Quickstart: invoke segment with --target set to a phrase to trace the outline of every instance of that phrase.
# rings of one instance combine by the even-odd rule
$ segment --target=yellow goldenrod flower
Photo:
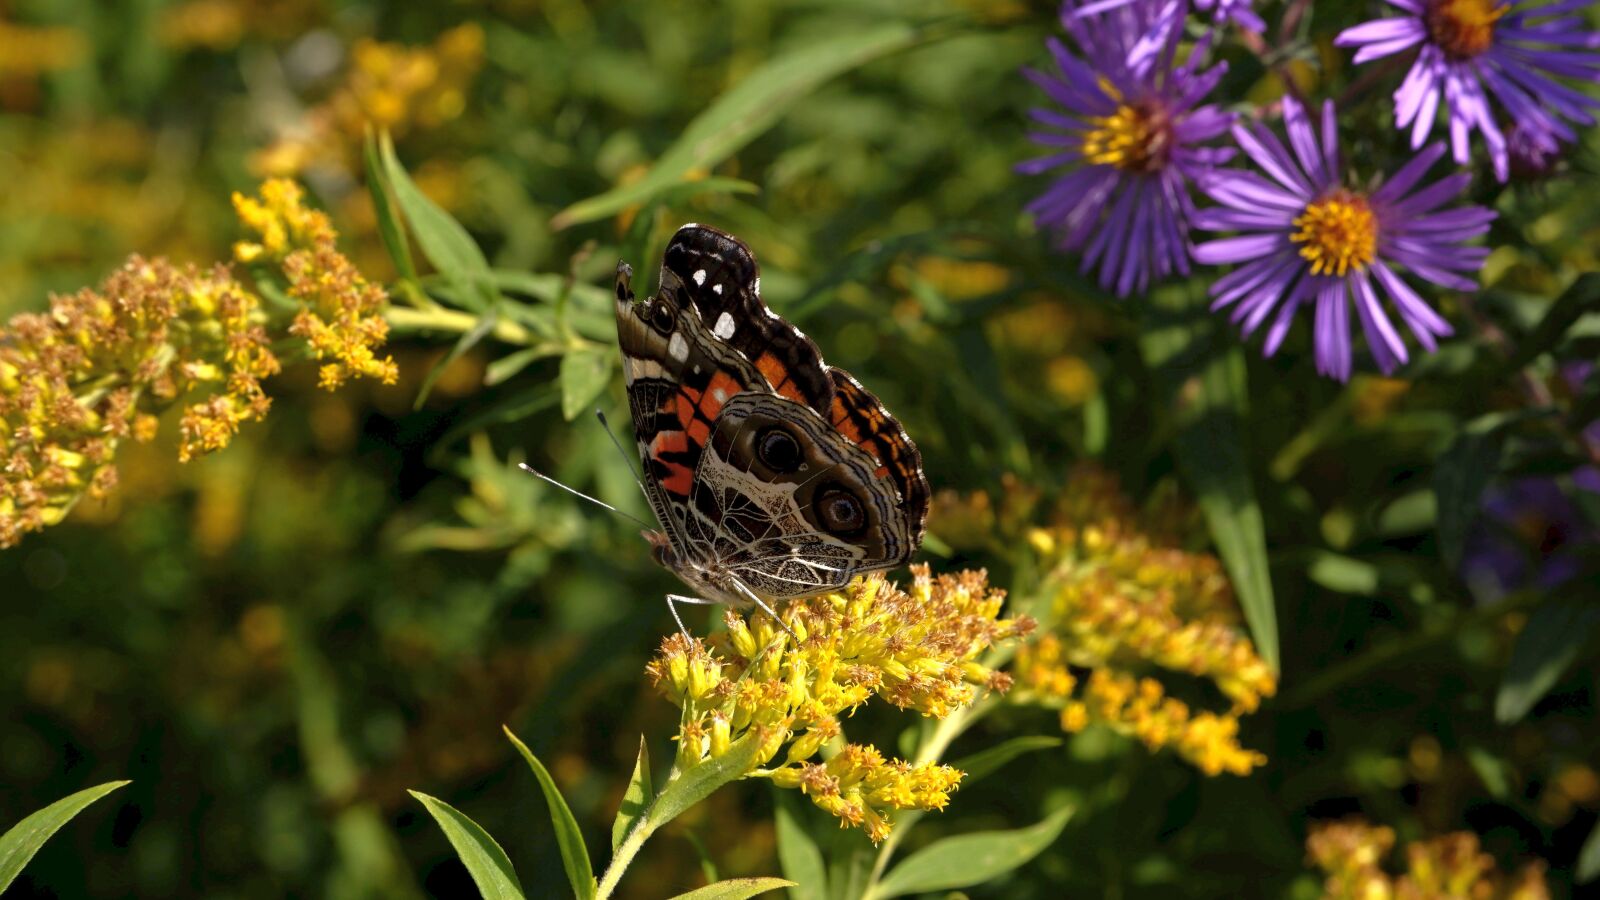
[[[839,592],[791,602],[781,615],[799,642],[765,615],[727,611],[727,630],[706,642],[673,634],[646,669],[659,690],[683,711],[678,753],[678,766],[688,769],[745,741],[756,741],[760,748],[750,775],[768,778],[781,787],[799,789],[846,826],[860,826],[876,842],[891,831],[895,809],[942,809],[962,774],[947,766],[886,760],[874,747],[847,743],[823,763],[810,760],[843,735],[839,717],[875,696],[937,718],[974,701],[980,689],[1006,690],[1011,678],[981,665],[976,657],[996,643],[1025,634],[1033,627],[1029,618],[998,619],[1005,593],[989,586],[984,573],[971,571],[934,578],[925,566],[916,568],[908,591],[876,575],[858,579]],[[779,765],[769,767],[787,744],[788,750]]]
[[[17,315],[0,332],[0,547],[14,545],[24,533],[58,522],[83,495],[103,496],[117,481],[112,459],[119,441],[128,436],[147,441],[154,433],[153,413],[187,396],[203,395],[184,409],[180,460],[224,446],[242,422],[263,418],[270,404],[259,382],[278,371],[279,362],[270,350],[258,299],[220,267],[207,271],[134,256],[97,289],[52,298],[49,313]]]
[[[66,68],[76,64],[84,55],[88,44],[83,34],[75,28],[55,26],[32,27],[0,20],[0,47],[6,48],[0,55],[0,78],[26,77]]]
[[[1306,842],[1308,860],[1325,874],[1324,897],[1330,900],[1366,900],[1396,898],[1407,900],[1453,900],[1460,897],[1476,900],[1549,900],[1542,861],[1528,863],[1509,879],[1497,869],[1494,859],[1482,851],[1476,833],[1456,832],[1406,845],[1407,872],[1393,877],[1382,868],[1397,843],[1394,830],[1354,819],[1313,826]]]
[[[303,190],[294,182],[276,178],[263,183],[258,199],[235,193],[233,201],[239,219],[258,239],[235,244],[235,258],[244,263],[267,261],[277,262],[286,278],[290,296],[303,303],[289,331],[307,341],[316,359],[328,361],[320,368],[320,384],[331,391],[351,377],[368,376],[389,384],[397,381],[398,369],[390,356],[379,358],[373,351],[387,339],[388,327],[381,314],[389,299],[381,286],[367,281],[337,247],[337,235],[324,213],[304,206]]]
[[[1028,540],[1048,571],[1041,593],[1040,614],[1050,625],[1043,635],[1020,650],[1013,671],[1022,688],[1016,699],[1060,709],[1062,728],[1072,733],[1096,723],[1137,738],[1152,750],[1170,748],[1208,774],[1246,774],[1266,761],[1264,755],[1238,746],[1238,716],[1254,711],[1276,688],[1275,677],[1239,628],[1237,610],[1227,579],[1216,558],[1158,546],[1137,524],[1132,508],[1108,473],[1080,466],[1071,479],[1074,489],[1058,507],[1059,525],[1030,532]],[[1167,686],[1147,674],[1155,670],[1207,679],[1233,704],[1223,714],[1195,710],[1169,695]]]

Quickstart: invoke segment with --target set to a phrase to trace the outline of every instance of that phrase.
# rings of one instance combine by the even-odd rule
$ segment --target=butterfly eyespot
[[[865,525],[865,514],[860,500],[852,493],[840,486],[832,485],[823,488],[818,494],[814,504],[818,511],[822,525],[828,532],[838,535],[850,535],[861,531]]]
[[[789,432],[779,426],[770,426],[755,435],[755,445],[760,461],[774,472],[788,474],[796,471],[802,467],[803,457],[798,443]]]
[[[675,324],[675,314],[668,304],[659,299],[652,303],[648,313],[650,324],[657,331],[663,335],[671,334]]]

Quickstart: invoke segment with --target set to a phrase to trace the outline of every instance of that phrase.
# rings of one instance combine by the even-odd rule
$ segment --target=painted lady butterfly
[[[917,448],[881,403],[847,372],[824,363],[814,342],[763,304],[757,262],[745,243],[714,228],[692,224],[680,228],[666,248],[656,294],[636,300],[627,264],[619,264],[616,285],[616,314],[627,392],[642,461],[646,494],[663,531],[646,533],[656,558],[700,596],[669,595],[669,602],[718,603],[744,607],[831,591],[844,586],[856,575],[907,563],[922,542],[930,492]]]

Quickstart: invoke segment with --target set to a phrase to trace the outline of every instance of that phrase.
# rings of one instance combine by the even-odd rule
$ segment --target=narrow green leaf
[[[743,900],[771,891],[793,886],[793,882],[773,877],[752,877],[723,880],[677,896],[672,900]]]
[[[790,106],[839,74],[911,46],[927,34],[902,22],[877,28],[847,31],[770,59],[725,93],[685,127],[681,135],[641,180],[571,205],[552,218],[552,227],[559,229],[603,218],[634,204],[643,203],[665,189],[680,184],[691,170],[714,167],[771,127]]]
[[[1496,719],[1503,724],[1510,724],[1520,720],[1556,683],[1564,672],[1578,657],[1600,622],[1600,608],[1580,599],[1555,598],[1547,601],[1533,611],[1514,644],[1511,657],[1496,699]]]
[[[748,735],[735,741],[723,755],[703,761],[669,781],[652,803],[647,816],[647,824],[652,831],[663,826],[691,807],[697,804],[719,788],[742,777],[754,767],[760,746],[754,735]]]
[[[1218,551],[1236,591],[1258,654],[1276,671],[1279,667],[1279,647],[1274,596],[1268,569],[1264,520],[1255,496],[1244,440],[1247,410],[1244,361],[1238,344],[1219,335],[1215,317],[1207,311],[1199,281],[1152,293],[1146,308],[1149,316],[1140,343],[1147,364],[1156,372],[1166,407],[1174,410],[1174,454],[1197,498]]]
[[[538,346],[525,348],[496,359],[488,364],[484,377],[484,386],[493,387],[505,382],[536,361],[561,354],[558,344],[542,344]]]
[[[560,377],[562,389],[562,411],[565,419],[570,422],[587,411],[595,399],[607,387],[611,372],[611,355],[609,350],[585,348],[571,351],[562,358],[560,369]]]
[[[612,851],[616,851],[627,834],[646,812],[653,792],[648,751],[645,739],[641,735],[640,746],[635,768],[619,808],[612,830]]]
[[[411,179],[398,159],[389,136],[385,133],[379,137],[380,154],[397,202],[424,256],[455,288],[456,300],[474,311],[486,310],[498,300],[498,292],[491,277],[488,262],[465,228],[448,213],[424,194]]]
[[[472,329],[462,334],[449,351],[425,376],[413,405],[414,410],[421,409],[438,379],[448,367],[488,335],[499,321],[498,308],[490,307],[479,319]]]
[[[1058,747],[1063,744],[1063,739],[1054,736],[1038,735],[1017,737],[950,763],[955,768],[966,773],[961,784],[968,785],[998,770],[1013,759],[1030,752]]]
[[[826,866],[819,848],[805,827],[799,806],[800,802],[793,791],[774,788],[776,803],[776,830],[778,854],[783,873],[795,883],[789,892],[790,900],[827,900],[827,883]]]
[[[886,898],[908,894],[957,889],[981,884],[1026,864],[1056,840],[1075,810],[1066,806],[1032,826],[1012,831],[996,831],[954,836],[937,841],[910,855],[888,873],[873,892],[874,898]]]
[[[1580,851],[1576,864],[1574,877],[1577,884],[1587,884],[1600,878],[1600,821],[1591,830]]]
[[[417,281],[417,274],[403,225],[392,204],[391,195],[393,190],[378,152],[377,141],[369,129],[364,138],[363,160],[368,189],[373,201],[380,237],[401,278],[413,282]]]
[[[1435,498],[1435,525],[1441,554],[1448,568],[1453,571],[1459,567],[1470,527],[1476,519],[1482,495],[1498,469],[1503,445],[1503,433],[1498,430],[1476,431],[1468,429],[1462,432],[1448,450],[1437,460],[1432,481]]]
[[[84,809],[98,799],[131,782],[127,781],[116,781],[103,784],[74,793],[26,817],[0,837],[0,891],[4,891],[51,836]]]
[[[410,794],[422,803],[443,831],[471,876],[484,900],[522,900],[524,894],[519,880],[509,859],[500,845],[480,826],[467,816],[443,801],[412,789]]]
[[[548,772],[527,747],[508,727],[503,726],[504,732],[528,763],[539,783],[548,805],[565,869],[576,897],[580,900],[594,900],[597,887],[592,871],[589,856],[580,829],[572,812]]]

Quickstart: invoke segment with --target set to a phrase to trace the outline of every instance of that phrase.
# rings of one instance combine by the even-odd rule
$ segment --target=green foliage
[[[595,896],[595,879],[592,873],[588,853],[581,831],[571,810],[548,772],[522,741],[506,728],[505,733],[533,770],[550,811],[550,815],[566,872],[574,895],[581,900],[592,900]]]
[[[1075,811],[1072,807],[1063,807],[1034,825],[1010,831],[980,832],[944,838],[910,855],[890,869],[869,896],[877,899],[942,890],[951,890],[979,885],[1011,872],[1028,862],[1052,844],[1060,834]]]
[[[83,790],[64,798],[26,817],[0,836],[0,891],[7,889],[47,840],[65,825],[96,800],[129,783],[123,781],[104,784]]]
[[[484,830],[467,816],[441,800],[416,791],[410,791],[411,795],[421,802],[444,832],[471,876],[484,900],[521,900],[525,895],[512,865],[501,846]]]

